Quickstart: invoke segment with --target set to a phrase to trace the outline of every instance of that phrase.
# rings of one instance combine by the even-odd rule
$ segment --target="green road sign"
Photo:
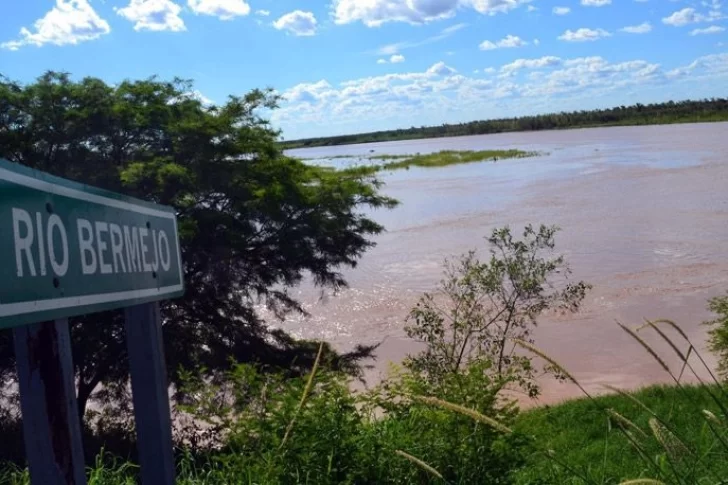
[[[157,205],[69,181],[0,160],[0,329],[171,298],[183,295],[183,277],[175,211],[171,208]]]

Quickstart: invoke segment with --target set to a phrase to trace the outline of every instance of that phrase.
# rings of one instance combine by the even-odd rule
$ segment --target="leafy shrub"
[[[266,484],[301,483],[333,484],[348,483],[421,483],[433,477],[401,456],[398,451],[417,457],[439,472],[447,483],[509,483],[511,474],[524,462],[525,439],[516,435],[507,435],[470,418],[411,398],[428,390],[428,383],[405,369],[386,384],[369,393],[359,394],[352,392],[343,374],[324,371],[317,373],[310,387],[306,378],[285,379],[280,376],[261,372],[253,366],[243,364],[234,366],[224,384],[212,384],[187,376],[185,411],[195,424],[177,434],[178,438],[188,443],[196,443],[195,466],[220,480],[232,479]],[[490,382],[476,363],[444,383],[443,397],[468,403],[474,409],[509,424],[516,415],[516,408],[498,398],[499,388]]]
[[[576,311],[591,286],[583,282],[572,283],[568,281],[569,267],[562,256],[551,256],[555,244],[554,237],[559,228],[541,225],[538,230],[529,225],[524,228],[522,241],[515,239],[509,228],[496,229],[487,240],[491,246],[489,261],[481,262],[473,250],[457,260],[445,262],[445,275],[436,294],[425,294],[411,312],[406,330],[408,336],[424,343],[427,347],[420,354],[408,357],[403,365],[428,379],[436,392],[440,381],[461,372],[463,367],[479,361],[481,370],[504,383],[516,382],[532,396],[538,395],[531,359],[515,353],[514,339],[529,341],[538,316],[549,310]]]

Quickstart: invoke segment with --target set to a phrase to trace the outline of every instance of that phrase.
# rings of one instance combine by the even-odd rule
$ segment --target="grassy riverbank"
[[[728,449],[720,441],[728,439],[728,429],[724,417],[714,424],[705,414],[705,409],[717,416],[723,415],[710,393],[725,400],[725,393],[717,387],[696,387],[652,386],[636,392],[630,397],[615,394],[599,397],[594,400],[584,399],[568,401],[558,405],[541,407],[523,413],[513,428],[532,437],[543,451],[553,451],[553,458],[542,452],[532,455],[525,466],[518,474],[517,484],[547,483],[552,484],[613,483],[645,477],[658,478],[665,483],[718,483],[714,477],[728,477]],[[656,416],[666,425],[656,430],[649,420]],[[657,438],[661,428],[664,444]],[[609,414],[611,409],[624,419]],[[676,471],[682,475],[679,481],[675,475]]]
[[[344,396],[311,396],[311,402],[300,415],[287,443],[269,440],[284,430],[272,426],[278,421],[273,415],[265,425],[237,423],[238,431],[254,429],[261,434],[257,438],[238,436],[237,441],[214,453],[197,456],[182,454],[179,458],[177,483],[184,485],[251,483],[263,485],[309,483],[475,484],[492,483],[513,483],[521,485],[616,484],[640,478],[659,478],[659,483],[719,483],[719,477],[728,477],[728,450],[720,441],[728,439],[728,427],[719,407],[710,395],[721,395],[724,391],[715,386],[680,387],[652,386],[627,396],[615,394],[536,408],[514,418],[501,415],[499,419],[510,424],[512,435],[500,434],[470,417],[436,406],[416,404],[406,412],[375,420],[359,420],[349,406],[351,402]],[[130,485],[136,482],[137,465],[107,457],[89,469],[89,485]],[[0,474],[0,484],[29,485],[27,471],[7,466]],[[440,479],[411,457],[420,458],[437,473],[458,478],[457,482]],[[705,409],[717,416],[714,422],[706,416]],[[655,415],[662,424],[649,424]],[[327,376],[322,381],[332,384]]]
[[[728,121],[728,99],[713,98],[715,99],[675,101],[643,105],[639,103],[631,106],[622,106],[599,110],[552,113],[540,115],[488,120],[483,120],[454,124],[448,124],[426,127],[425,126],[356,134],[285,141],[280,144],[286,149],[419,139],[512,132],[611,126],[625,126]]]

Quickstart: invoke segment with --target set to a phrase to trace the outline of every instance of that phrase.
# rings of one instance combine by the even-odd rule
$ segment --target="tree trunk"
[[[83,422],[84,417],[89,398],[96,387],[98,383],[93,381],[88,383],[81,381],[79,381],[77,392],[77,402],[79,419]]]

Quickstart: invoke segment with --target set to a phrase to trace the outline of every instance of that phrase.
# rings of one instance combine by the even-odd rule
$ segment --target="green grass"
[[[608,395],[591,400],[586,398],[534,409],[523,413],[517,420],[514,429],[533,437],[537,447],[545,452],[553,449],[553,457],[538,451],[531,456],[526,467],[518,474],[517,483],[528,484],[549,483],[558,484],[587,483],[610,484],[636,478],[659,478],[666,483],[718,483],[716,477],[728,477],[728,450],[719,442],[720,437],[713,432],[702,410],[708,410],[720,417],[722,413],[708,392],[719,396],[722,391],[716,386],[669,386],[653,386],[632,394],[665,422],[690,452],[673,459],[655,437],[649,425],[650,413],[633,400],[621,395]],[[605,411],[611,408],[636,425],[644,434],[626,425],[634,439],[644,448],[646,457],[655,460],[657,466],[652,466],[637,451],[615,419],[610,419]],[[679,481],[673,475],[672,466],[677,466],[686,477]],[[719,435],[725,439],[728,431],[724,423]]]

